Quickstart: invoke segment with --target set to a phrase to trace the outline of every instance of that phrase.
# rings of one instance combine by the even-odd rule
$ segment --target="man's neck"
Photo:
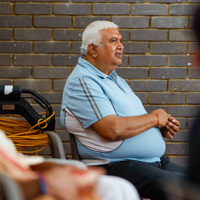
[[[86,55],[82,58],[84,59],[90,63],[100,71],[105,74],[108,75],[114,70],[109,71],[108,69],[109,69],[107,65],[105,68],[100,64],[102,63],[96,62],[98,61],[94,58],[88,55]],[[109,68],[112,69],[112,67]]]

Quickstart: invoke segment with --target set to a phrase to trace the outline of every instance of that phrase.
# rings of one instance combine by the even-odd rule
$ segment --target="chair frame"
[[[25,198],[21,189],[17,182],[6,175],[4,174],[0,174],[0,200],[2,197],[2,200],[25,200]]]

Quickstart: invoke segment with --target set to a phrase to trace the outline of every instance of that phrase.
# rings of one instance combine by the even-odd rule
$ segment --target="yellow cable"
[[[53,114],[46,119],[39,119],[37,123],[33,126],[31,128],[31,125],[22,117],[18,115],[0,115],[0,128],[4,131],[8,138],[10,138],[14,143],[18,151],[22,152],[23,153],[34,153],[36,154],[44,149],[48,146],[49,146],[49,139],[47,134],[41,131],[43,130],[40,129],[45,129],[48,125],[47,121],[51,119],[55,114],[55,112],[53,112]],[[29,149],[34,149],[32,150]]]

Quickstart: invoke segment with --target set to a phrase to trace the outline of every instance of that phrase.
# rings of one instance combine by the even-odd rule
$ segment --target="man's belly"
[[[79,150],[80,154],[83,159],[106,159],[110,161],[110,162],[114,162],[126,160],[136,160],[146,162],[150,162],[148,163],[159,161],[161,156],[164,154],[165,150],[165,143],[162,136],[160,132],[157,128],[152,128],[137,136],[124,140],[121,144],[121,145],[116,148],[112,149],[111,151],[107,151],[101,152],[97,150],[97,151],[92,150],[85,147],[79,143]],[[112,143],[109,144],[112,145]]]

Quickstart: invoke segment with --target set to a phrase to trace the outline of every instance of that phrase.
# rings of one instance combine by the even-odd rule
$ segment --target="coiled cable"
[[[44,129],[48,126],[48,121],[55,115],[54,111],[52,115],[45,119],[42,118],[38,120],[38,122],[33,126],[32,126],[22,117],[18,115],[8,114],[3,114],[5,115],[0,114],[0,129],[4,131],[8,138],[12,140],[16,147],[17,151],[20,151],[21,153],[36,154],[44,149],[49,146],[49,140],[48,135],[44,132],[41,130]],[[42,114],[44,113],[39,113]]]

